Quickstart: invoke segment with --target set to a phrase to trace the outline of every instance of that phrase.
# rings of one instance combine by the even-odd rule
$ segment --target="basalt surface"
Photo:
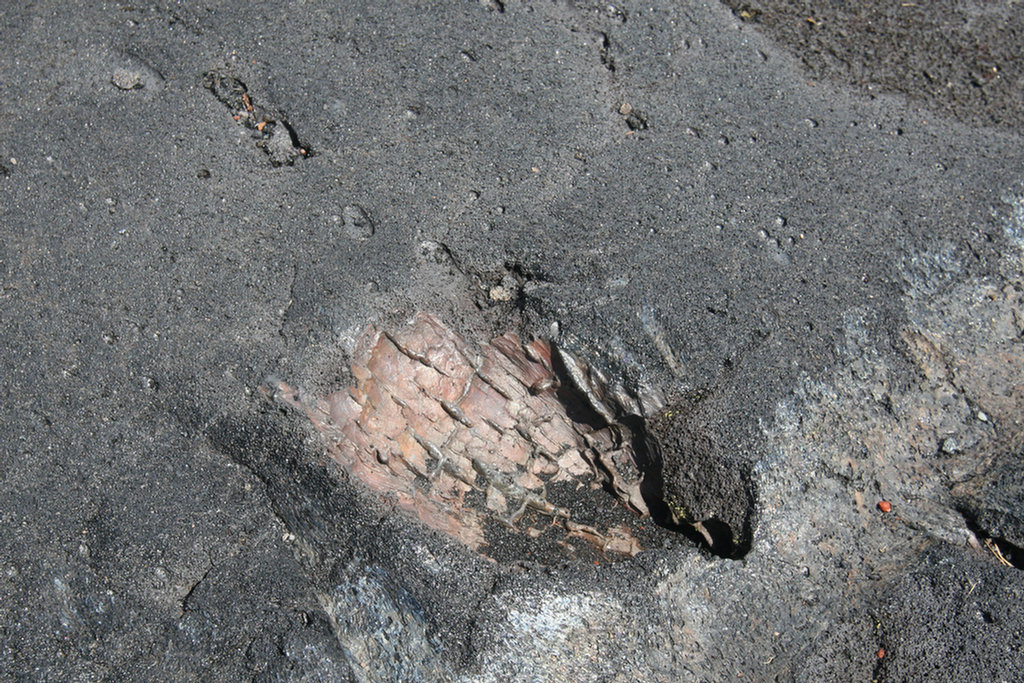
[[[7,3],[0,11],[0,440],[0,678],[8,680],[312,681],[1015,681],[1023,662],[1021,456],[1024,451],[1024,140],[1020,137],[1019,8],[988,3],[817,6],[668,2],[245,3],[223,2]]]

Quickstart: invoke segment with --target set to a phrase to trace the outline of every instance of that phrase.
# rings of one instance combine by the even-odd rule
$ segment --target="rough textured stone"
[[[633,679],[655,681],[921,680],[937,667],[963,682],[1011,675],[1021,629],[1004,609],[1019,577],[1020,390],[1024,140],[1016,123],[1024,84],[1001,62],[1021,41],[985,47],[978,39],[1010,35],[1022,9],[1009,3],[813,5],[815,24],[787,14],[808,40],[773,42],[767,23],[746,20],[721,3],[641,2],[359,2],[359,12],[337,3],[74,3],[6,3],[0,14],[0,371],[0,527],[0,678],[7,680],[411,680],[500,681]],[[622,561],[592,564],[590,543],[540,556],[528,535],[505,529],[497,563],[402,513],[324,454],[324,439],[302,414],[264,399],[257,387],[273,372],[320,398],[360,382],[348,372],[368,322],[393,332],[413,310],[430,311],[468,341],[547,339],[605,377],[613,418],[635,434],[658,410],[642,399],[659,393],[689,409],[662,425],[665,488],[745,534],[741,500],[752,490],[748,552],[723,558],[677,534],[637,528],[644,550]],[[583,524],[592,510],[638,519],[605,490],[582,488],[600,504],[560,505]],[[343,206],[362,206],[376,230],[346,232]],[[963,67],[976,57],[1001,75],[972,84]],[[835,59],[840,79],[821,81],[814,61]],[[930,85],[915,66],[952,65]],[[882,12],[888,24],[844,22]],[[229,79],[207,90],[203,74]]]
[[[430,314],[419,313],[394,333],[370,326],[359,338],[350,369],[357,384],[321,399],[305,396],[282,383],[277,386],[279,398],[305,411],[325,438],[331,457],[356,479],[406,515],[489,555],[504,555],[500,544],[505,529],[537,540],[538,545],[561,546],[572,556],[579,554],[581,541],[604,553],[633,556],[642,549],[629,518],[617,514],[618,523],[596,526],[580,521],[603,517],[600,511],[570,512],[592,506],[612,506],[616,500],[638,516],[649,515],[641,490],[643,476],[628,440],[622,441],[623,427],[605,423],[569,386],[563,387],[553,365],[561,361],[546,341],[523,343],[508,333],[475,349]],[[606,488],[608,497],[593,494]]]

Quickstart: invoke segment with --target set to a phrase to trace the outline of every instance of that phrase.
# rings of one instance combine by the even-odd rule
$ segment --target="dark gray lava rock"
[[[716,441],[716,435],[702,419],[706,415],[697,409],[697,403],[672,403],[646,422],[647,443],[663,466],[663,496],[670,512],[679,523],[699,523],[709,537],[713,551],[722,556],[741,556],[749,549],[752,537],[755,506],[755,493],[750,474],[750,461],[724,450]]]
[[[1003,567],[976,551],[946,547],[935,548],[921,555],[913,569],[891,586],[878,609],[879,643],[884,655],[879,657],[875,680],[887,682],[933,681],[940,682],[989,681],[1017,681],[1024,670],[1024,615],[1020,608],[1024,598],[1024,573],[1016,569]]]

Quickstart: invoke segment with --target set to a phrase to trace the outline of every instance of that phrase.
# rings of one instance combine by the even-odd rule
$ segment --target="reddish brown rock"
[[[628,441],[616,425],[582,423],[569,417],[553,362],[551,344],[539,339],[525,344],[512,334],[500,336],[476,350],[430,314],[418,313],[400,330],[392,334],[372,326],[361,335],[350,366],[356,384],[323,398],[310,397],[281,382],[277,387],[277,397],[305,412],[325,438],[330,456],[359,481],[394,504],[403,513],[486,554],[495,525],[530,538],[555,535],[556,542],[573,553],[582,541],[603,553],[632,556],[642,548],[628,521],[648,514],[640,492],[641,476]],[[603,515],[579,515],[580,505],[623,506],[633,511],[618,522],[594,522]]]

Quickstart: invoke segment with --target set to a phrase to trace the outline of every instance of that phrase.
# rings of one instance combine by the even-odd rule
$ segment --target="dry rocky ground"
[[[1024,454],[1024,151],[1019,43],[1024,9],[1015,3],[742,3],[650,2],[250,3],[149,1],[132,3],[8,3],[0,11],[0,452],[0,679],[32,681],[1012,681],[1023,671]],[[437,345],[417,348],[425,314],[437,322]],[[505,368],[495,381],[484,360]]]

